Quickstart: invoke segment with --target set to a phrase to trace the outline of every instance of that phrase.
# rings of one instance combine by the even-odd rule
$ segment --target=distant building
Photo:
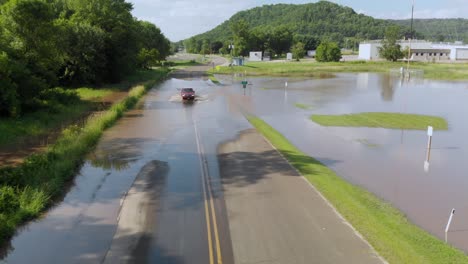
[[[435,62],[438,61],[455,61],[468,60],[468,45],[464,45],[460,43],[433,43],[422,40],[413,40],[411,43],[411,53],[410,60],[419,61]],[[359,59],[364,60],[380,60],[379,49],[382,45],[380,40],[372,41],[361,43],[359,46]],[[410,42],[405,40],[399,42],[403,50],[410,46]]]
[[[249,54],[249,61],[262,61],[263,58],[262,53],[261,51],[251,51]]]
[[[315,58],[316,54],[316,50],[308,50],[307,52],[307,56],[310,57]]]
[[[235,57],[233,58],[232,59],[232,64],[230,65],[235,66],[243,66],[244,64],[244,58],[240,57]]]

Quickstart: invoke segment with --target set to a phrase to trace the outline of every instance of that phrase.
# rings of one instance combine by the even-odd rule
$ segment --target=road
[[[374,252],[326,202],[314,189],[310,187],[268,143],[252,129],[242,113],[251,106],[248,96],[230,94],[228,90],[214,84],[202,76],[207,65],[177,72],[169,79],[150,92],[136,109],[129,112],[112,128],[105,132],[95,151],[91,153],[64,200],[39,220],[29,224],[14,237],[2,259],[6,263],[207,263],[382,263]],[[194,103],[183,103],[177,95],[177,88],[193,87],[199,96]],[[216,64],[224,63],[224,59],[218,58]]]

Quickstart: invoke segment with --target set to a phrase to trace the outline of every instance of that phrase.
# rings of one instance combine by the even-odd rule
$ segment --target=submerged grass
[[[399,62],[386,62],[382,61],[376,62],[360,61],[338,62],[320,63],[312,61],[306,61],[292,62],[249,62],[246,66],[226,67],[220,67],[209,72],[222,74],[243,73],[247,72],[248,75],[265,76],[298,76],[326,78],[334,76],[330,73],[349,72],[374,72],[381,73],[388,72],[393,69],[398,69],[401,67],[406,67],[406,64]],[[468,80],[468,72],[467,70],[468,64],[464,63],[433,63],[411,62],[411,69],[419,69],[424,71],[424,77],[429,79],[448,80]]]
[[[219,80],[213,75],[215,74],[209,73],[208,74],[208,78],[215,84],[220,84]]]
[[[72,126],[64,130],[58,140],[43,153],[35,154],[28,157],[23,164],[17,167],[5,167],[0,169],[0,243],[4,242],[13,234],[16,227],[28,220],[36,217],[45,209],[52,204],[54,200],[62,194],[65,185],[74,175],[82,163],[84,156],[95,147],[104,130],[112,126],[123,114],[127,110],[133,107],[144,94],[159,81],[163,79],[168,73],[167,69],[152,70],[144,75],[153,76],[145,82],[132,88],[125,99],[115,104],[108,110],[97,116],[91,117],[86,123],[84,127]]]
[[[403,214],[389,204],[362,188],[349,183],[337,175],[330,169],[315,159],[307,155],[294,146],[282,135],[262,120],[256,117],[248,117],[250,123],[272,143],[300,173],[320,191],[334,206],[377,251],[383,257],[390,263],[409,263],[413,264],[424,263],[468,263],[468,257],[461,251],[446,244],[410,222]]]
[[[428,126],[432,126],[436,130],[448,130],[448,123],[444,118],[433,116],[412,114],[398,113],[371,112],[369,113],[348,114],[340,115],[311,115],[311,120],[323,126],[355,127],[371,127],[382,128],[397,129],[420,130],[426,130]]]
[[[297,108],[305,110],[310,109],[310,106],[305,104],[300,103],[296,103],[295,105]]]

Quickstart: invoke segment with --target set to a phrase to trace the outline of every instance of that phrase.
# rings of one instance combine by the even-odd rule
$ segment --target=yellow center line
[[[194,127],[195,131],[197,148],[199,153],[200,168],[202,177],[203,194],[204,198],[205,216],[207,228],[207,232],[208,246],[210,264],[214,264],[213,249],[210,220],[209,213],[209,207],[206,188],[205,183],[205,176],[204,163],[202,158],[201,153],[202,150],[200,145],[198,131],[195,120],[193,120]]]
[[[210,264],[214,264],[212,245],[211,228],[209,214],[209,208],[206,192],[205,183],[203,183],[204,204],[205,210],[205,215],[207,228],[208,246],[209,250],[209,254]]]
[[[210,203],[211,207],[213,224],[214,228],[215,240],[216,244],[217,258],[218,264],[222,264],[222,259],[220,245],[218,233],[216,217],[214,206],[213,198],[211,189],[211,185],[209,181],[210,180],[207,180],[208,184],[208,192],[210,196]]]

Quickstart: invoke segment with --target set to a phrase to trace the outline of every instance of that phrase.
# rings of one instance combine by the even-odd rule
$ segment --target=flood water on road
[[[116,125],[105,132],[95,151],[90,154],[76,177],[73,185],[63,201],[47,212],[44,217],[21,228],[11,242],[0,263],[102,263],[112,243],[119,219],[119,213],[126,194],[146,164],[164,164],[164,171],[153,174],[161,178],[156,181],[158,205],[151,210],[157,210],[158,216],[157,224],[153,223],[155,211],[146,211],[147,233],[156,232],[158,238],[153,241],[144,241],[144,252],[138,251],[138,259],[144,262],[155,263],[190,263],[191,259],[203,264],[208,262],[208,255],[203,205],[202,187],[198,154],[195,142],[194,124],[196,121],[210,176],[215,181],[219,174],[217,162],[217,146],[223,142],[235,138],[238,133],[250,126],[240,113],[233,113],[224,97],[218,95],[219,87],[203,78],[178,79],[174,78],[166,81],[151,90],[137,109],[128,112]],[[193,87],[196,91],[198,96],[195,102],[187,103],[177,100],[178,88]],[[227,258],[232,253],[224,252]]]
[[[308,79],[247,77],[251,84],[244,91],[236,78],[218,76],[226,83],[234,83],[230,89],[233,93],[245,95],[249,111],[259,116],[279,131],[304,152],[320,160],[350,182],[364,187],[399,208],[413,222],[439,237],[443,240],[445,226],[452,208],[457,209],[448,236],[448,242],[468,252],[468,164],[467,160],[468,154],[468,83],[463,83],[423,80],[413,80],[409,83],[400,81],[400,78],[382,74],[361,73],[357,74],[337,74],[333,79]],[[434,115],[446,118],[449,124],[449,131],[434,131],[429,171],[425,172],[424,163],[426,157],[427,131],[415,131],[374,128],[354,128],[322,127],[309,120],[310,114],[346,114],[360,112],[397,112]],[[300,104],[308,109],[300,109],[295,104]]]

